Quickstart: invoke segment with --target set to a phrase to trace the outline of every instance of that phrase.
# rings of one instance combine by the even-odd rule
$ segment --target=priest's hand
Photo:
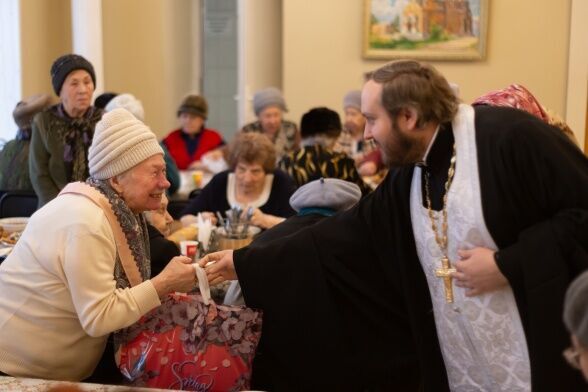
[[[233,250],[226,250],[212,253],[205,256],[205,257],[198,261],[198,264],[205,269],[207,276],[210,285],[215,285],[223,282],[227,280],[236,280],[237,278],[233,260]]]
[[[508,281],[498,268],[495,261],[494,256],[495,251],[487,248],[479,247],[469,250],[459,250],[460,261],[455,262],[454,266],[457,271],[453,275],[457,287],[465,288],[467,297],[476,296],[485,293],[492,292],[508,285]]]

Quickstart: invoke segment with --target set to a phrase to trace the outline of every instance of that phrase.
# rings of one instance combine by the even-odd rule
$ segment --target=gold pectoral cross
[[[435,272],[436,277],[443,279],[445,288],[445,298],[447,303],[452,303],[453,301],[452,273],[456,272],[456,268],[451,268],[450,260],[446,257],[441,258],[441,264],[442,264],[441,268],[436,269]]]

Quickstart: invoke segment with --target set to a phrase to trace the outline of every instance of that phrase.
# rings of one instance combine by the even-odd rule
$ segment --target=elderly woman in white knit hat
[[[567,290],[564,306],[564,321],[571,334],[572,346],[563,353],[570,365],[582,371],[585,378],[588,382],[588,270],[575,279]]]
[[[143,106],[140,100],[130,93],[116,94],[108,101],[104,108],[107,113],[115,109],[120,108],[126,109],[142,122],[144,122],[145,114]],[[164,158],[166,165],[166,175],[167,179],[170,183],[170,186],[167,191],[167,195],[172,195],[179,189],[180,183],[180,176],[177,165],[164,144],[160,143],[164,152]]]
[[[258,120],[248,124],[242,128],[242,132],[256,132],[266,134],[275,145],[278,160],[287,153],[298,149],[300,142],[300,134],[295,123],[283,119],[283,113],[288,111],[283,95],[276,87],[268,87],[255,93],[253,99],[253,108]]]
[[[146,225],[142,212],[159,208],[162,196],[169,184],[166,179],[163,153],[152,131],[125,109],[117,109],[104,115],[96,127],[94,138],[89,150],[89,165],[90,177],[87,181],[68,184],[59,195],[32,216],[22,236],[10,255],[0,266],[0,372],[13,376],[66,380],[83,380],[92,375],[103,354],[110,333],[133,324],[143,315],[160,304],[160,299],[172,291],[186,292],[195,286],[195,273],[190,259],[182,256],[173,258],[159,275],[150,277],[149,243],[146,234]]]

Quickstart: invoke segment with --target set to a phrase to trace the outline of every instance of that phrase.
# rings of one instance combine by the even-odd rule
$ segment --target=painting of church
[[[469,0],[425,0],[417,1],[415,0],[406,5],[402,11],[400,18],[401,33],[407,35],[417,35],[423,38],[428,38],[433,31],[434,26],[439,26],[445,33],[455,36],[473,36],[472,14]]]
[[[483,50],[485,30],[485,16],[487,12],[487,0],[364,0],[370,5],[366,10],[366,23],[370,25],[366,31],[368,50],[383,51],[381,50],[411,51],[418,56],[423,53],[443,57],[444,51],[450,56],[455,53],[459,57],[468,57],[467,52],[475,51],[473,57],[480,57],[479,52]]]

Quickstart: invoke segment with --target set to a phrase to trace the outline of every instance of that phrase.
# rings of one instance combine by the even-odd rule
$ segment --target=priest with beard
[[[414,61],[396,61],[369,73],[362,92],[362,111],[367,120],[365,134],[380,145],[391,171],[383,183],[352,209],[263,247],[213,253],[201,260],[212,284],[228,279],[239,279],[246,304],[291,326],[262,332],[281,335],[282,344],[274,348],[274,370],[284,382],[276,390],[398,390],[414,388],[426,391],[523,391],[584,390],[584,380],[566,364],[561,352],[570,344],[561,316],[566,287],[580,273],[588,268],[588,159],[561,131],[522,111],[514,109],[460,104],[443,76],[431,66]]]

